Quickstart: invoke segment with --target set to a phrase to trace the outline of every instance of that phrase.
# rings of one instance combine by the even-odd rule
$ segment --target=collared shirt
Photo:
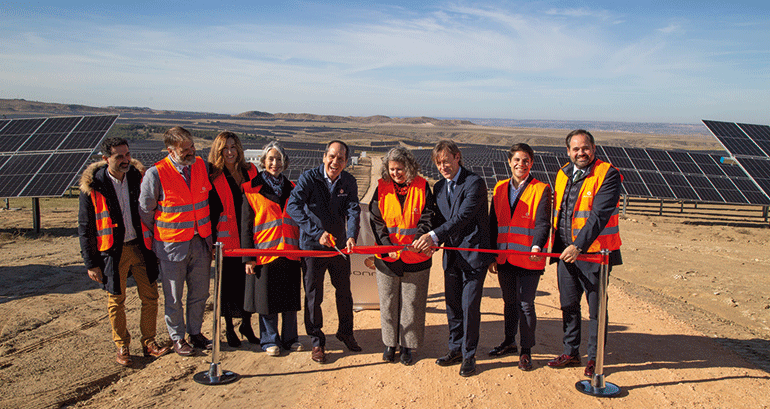
[[[446,186],[447,184],[447,194],[449,195],[453,193],[450,191],[450,187],[451,183],[449,182],[453,182],[455,189],[459,178],[460,174],[462,171],[462,167],[461,167],[452,179],[446,179],[447,181]],[[438,245],[438,241],[439,241],[437,236],[432,229],[429,233],[435,245]]]
[[[532,175],[530,173],[519,185],[518,187],[515,187],[513,183],[513,179],[510,180],[509,185],[509,205],[512,207],[523,190],[528,184]]]
[[[125,227],[124,242],[127,242],[136,238],[137,237],[136,232],[133,226],[130,205],[130,201],[128,187],[127,177],[124,173],[124,179],[120,181],[107,171],[107,173],[112,182],[118,200],[122,215],[124,227]]]
[[[330,177],[327,174],[325,169],[323,169],[322,173],[323,173],[327,188],[331,194],[332,193],[333,193],[335,185],[339,180],[340,179],[339,174],[335,181],[332,181]]]

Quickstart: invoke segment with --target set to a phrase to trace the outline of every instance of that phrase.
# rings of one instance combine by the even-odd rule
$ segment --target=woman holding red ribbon
[[[282,350],[301,351],[304,347],[298,342],[297,321],[297,313],[301,308],[301,265],[298,256],[269,256],[243,257],[246,267],[246,281],[245,310],[259,313],[260,325],[261,347],[269,356],[279,356]],[[260,168],[265,169],[243,187],[245,200],[242,209],[241,241],[243,248],[289,250],[299,250],[299,228],[286,211],[286,204],[295,185],[281,173],[288,167],[289,159],[283,147],[277,142],[270,142],[263,149],[263,153],[259,160]],[[278,325],[279,313],[282,322],[280,334]]]
[[[527,372],[533,368],[531,360],[531,349],[535,344],[535,333],[537,320],[534,301],[540,277],[544,272],[546,260],[543,256],[525,254],[541,252],[547,246],[551,232],[550,220],[552,196],[550,186],[532,177],[530,173],[534,160],[534,152],[530,146],[524,143],[513,144],[508,153],[508,159],[512,174],[511,178],[497,183],[495,187],[490,212],[490,227],[491,243],[497,243],[497,250],[514,250],[511,252],[498,254],[497,258],[489,267],[489,272],[498,275],[504,303],[505,338],[501,344],[490,351],[489,356],[500,356],[517,352],[515,338],[518,328],[521,348],[518,368]]]
[[[239,228],[242,199],[241,184],[257,176],[257,168],[245,160],[241,142],[237,135],[228,131],[220,133],[214,140],[208,158],[210,165],[210,178],[214,188],[210,192],[209,201],[212,221],[216,223],[214,231],[217,242],[223,243],[223,248],[228,250],[241,248]],[[251,314],[243,309],[245,278],[245,267],[239,258],[223,257],[221,292],[221,310],[225,320],[227,344],[232,347],[239,347],[241,342],[234,329],[233,318],[241,318],[239,332],[251,343],[260,343],[259,339],[254,333],[251,323]]]
[[[418,175],[419,166],[411,152],[403,147],[395,147],[382,160],[381,178],[369,206],[371,227],[378,245],[386,246],[399,245],[404,246],[403,250],[377,255],[374,262],[377,270],[377,279],[380,303],[382,337],[385,347],[383,361],[394,362],[397,349],[400,345],[400,363],[410,365],[413,361],[413,350],[423,344],[427,295],[431,263],[431,256],[417,251],[411,245],[416,238],[430,231],[433,212],[428,204],[433,202],[431,190],[425,179]]]

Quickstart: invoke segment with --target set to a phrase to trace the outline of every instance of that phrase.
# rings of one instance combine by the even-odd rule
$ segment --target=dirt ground
[[[261,407],[360,408],[484,408],[578,406],[617,408],[662,407],[687,408],[770,408],[770,258],[767,254],[770,232],[766,222],[756,218],[749,222],[722,221],[723,208],[714,215],[695,213],[659,216],[646,212],[628,212],[620,223],[624,264],[613,269],[609,291],[609,332],[605,365],[606,380],[623,388],[619,397],[607,399],[584,395],[575,389],[575,383],[583,379],[582,368],[550,369],[544,364],[561,351],[561,322],[554,266],[549,266],[541,281],[536,301],[538,317],[537,345],[533,350],[534,371],[523,373],[516,368],[517,357],[490,358],[485,353],[503,339],[502,301],[496,275],[487,276],[482,303],[482,323],[477,375],[466,379],[458,376],[459,366],[439,367],[433,361],[446,352],[447,333],[440,254],[434,256],[427,309],[425,346],[417,351],[415,365],[383,363],[378,310],[367,310],[355,313],[356,336],[364,352],[351,353],[333,336],[328,337],[329,364],[312,363],[309,352],[284,353],[281,357],[269,357],[244,340],[242,348],[228,348],[222,335],[221,367],[239,374],[241,379],[229,385],[206,386],[193,382],[193,374],[209,369],[210,354],[183,358],[172,353],[155,360],[142,358],[138,341],[130,345],[136,366],[127,369],[116,365],[106,312],[106,293],[88,279],[80,257],[76,231],[77,205],[75,198],[42,201],[42,234],[33,234],[29,199],[10,202],[13,209],[0,211],[0,400],[0,408],[87,407],[240,407],[257,404]],[[324,308],[327,335],[336,331],[333,290],[327,277]],[[132,287],[127,302],[130,332],[138,340],[139,301]],[[162,318],[162,293],[157,325],[160,341],[169,340]],[[208,308],[203,334],[211,335],[212,313]],[[309,348],[309,339],[304,335],[299,339]]]

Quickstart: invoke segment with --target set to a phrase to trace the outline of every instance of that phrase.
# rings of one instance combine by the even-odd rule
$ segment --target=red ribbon
[[[339,255],[337,251],[315,250],[288,250],[266,249],[231,249],[223,251],[224,256],[233,257],[277,256],[298,257],[333,257]],[[512,250],[475,249],[446,247],[430,247],[436,249],[490,253],[502,255],[522,255],[529,256],[534,255],[538,256],[558,258],[561,254],[557,253],[533,252],[524,252]],[[343,249],[341,251],[347,254],[382,254],[405,250],[406,246],[400,246],[393,245],[389,246],[356,246],[350,251]],[[602,264],[609,264],[609,258],[599,254],[581,254],[576,258],[579,260]]]

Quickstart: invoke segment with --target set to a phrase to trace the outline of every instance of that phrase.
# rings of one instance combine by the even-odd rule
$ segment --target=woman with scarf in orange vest
[[[210,163],[210,177],[214,188],[210,192],[210,200],[211,220],[216,223],[213,233],[217,242],[223,243],[223,249],[241,249],[239,228],[243,195],[241,189],[242,184],[254,178],[258,172],[253,164],[246,162],[241,142],[236,134],[227,131],[219,134],[212,143],[208,159]],[[239,347],[241,342],[234,329],[233,318],[241,318],[239,332],[251,343],[257,344],[261,341],[254,333],[251,322],[251,313],[244,311],[243,306],[245,282],[245,266],[239,258],[224,257],[223,261],[220,306],[225,320],[227,344],[232,347]]]
[[[508,159],[512,174],[511,178],[497,183],[494,190],[490,214],[490,227],[491,243],[497,243],[497,250],[512,250],[522,253],[500,254],[489,267],[489,272],[497,274],[504,303],[504,341],[489,352],[489,356],[500,356],[517,352],[515,337],[518,329],[521,347],[518,368],[527,372],[533,368],[531,360],[531,349],[535,344],[535,333],[537,320],[534,301],[540,277],[544,272],[546,261],[542,256],[522,254],[542,252],[547,246],[551,232],[550,223],[552,194],[549,185],[532,177],[530,173],[534,160],[534,152],[529,145],[523,143],[513,144],[508,153]]]
[[[382,161],[381,178],[369,206],[370,222],[377,244],[386,246],[403,245],[404,250],[376,255],[374,262],[376,268],[380,305],[382,339],[385,346],[383,361],[394,362],[397,349],[400,345],[400,363],[410,365],[413,361],[413,350],[422,345],[424,338],[425,312],[429,279],[432,262],[431,256],[417,251],[410,246],[416,238],[429,232],[432,228],[431,221],[434,211],[427,205],[433,202],[431,190],[425,179],[418,175],[419,165],[410,151],[402,147],[397,147],[390,150]]]
[[[301,266],[299,257],[289,256],[242,257],[246,267],[246,286],[244,310],[259,313],[261,348],[270,356],[279,356],[282,349],[292,351],[300,351],[304,349],[302,344],[298,342],[297,321],[297,313],[301,308]],[[260,167],[265,170],[243,185],[244,197],[241,219],[241,243],[243,248],[299,250],[299,228],[286,211],[286,205],[294,185],[282,172],[288,167],[289,159],[283,147],[278,142],[270,142],[263,149],[263,153],[259,160]],[[278,328],[279,313],[282,322],[280,333]]]

